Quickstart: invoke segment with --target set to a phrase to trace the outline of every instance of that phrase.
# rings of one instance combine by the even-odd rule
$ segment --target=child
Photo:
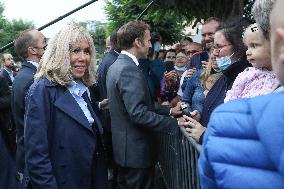
[[[228,101],[240,98],[249,98],[270,93],[274,91],[279,85],[279,82],[275,74],[271,70],[270,51],[270,47],[269,42],[263,37],[256,24],[253,24],[246,29],[244,33],[244,42],[248,48],[246,52],[247,56],[247,60],[251,63],[253,67],[246,68],[244,71],[239,74],[235,80],[231,89],[227,93],[224,102],[228,102]]]

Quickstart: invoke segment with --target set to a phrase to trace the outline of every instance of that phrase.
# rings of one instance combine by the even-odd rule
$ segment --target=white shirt
[[[72,95],[88,120],[91,126],[93,124],[94,120],[89,109],[88,108],[87,104],[83,98],[82,96],[84,92],[88,91],[88,89],[82,82],[78,81],[76,82],[74,81],[73,80],[68,88],[69,91]]]
[[[39,66],[39,64],[35,62],[28,60],[30,61],[26,61],[28,62],[35,66],[37,70]]]
[[[122,49],[121,54],[124,54],[128,56],[134,61],[137,66],[139,66],[139,63],[137,58],[132,54],[126,51],[123,50]]]
[[[6,69],[4,66],[4,69],[8,74],[12,82],[14,81],[14,77],[13,72],[12,70]]]

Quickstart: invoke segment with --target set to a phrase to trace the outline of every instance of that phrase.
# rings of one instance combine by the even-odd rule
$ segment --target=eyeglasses
[[[175,56],[168,56],[165,58],[170,59],[175,59],[177,57]]]
[[[45,46],[41,47],[37,47],[35,46],[34,48],[46,50],[47,46],[46,44]]]
[[[218,53],[219,55],[220,52],[224,47],[231,46],[231,44],[226,44],[228,45],[224,45],[220,47],[219,47],[215,45],[212,47],[213,52],[215,49]]]
[[[188,57],[184,56],[177,56],[176,59],[186,59]]]

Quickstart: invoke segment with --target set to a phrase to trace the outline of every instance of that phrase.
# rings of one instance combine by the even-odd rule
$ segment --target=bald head
[[[20,33],[16,39],[14,43],[15,50],[18,56],[19,56],[24,60],[32,60],[36,62],[38,62],[45,49],[46,45],[46,39],[44,35],[39,31],[34,29],[29,29]],[[30,49],[33,48],[32,50]]]
[[[273,70],[277,75],[282,84],[284,84],[284,18],[282,15],[284,5],[284,1],[282,0],[277,0],[272,11],[271,18],[271,25],[270,23],[271,29],[271,50],[272,64]]]

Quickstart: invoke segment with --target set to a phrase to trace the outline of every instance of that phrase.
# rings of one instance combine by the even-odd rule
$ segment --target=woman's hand
[[[175,80],[177,78],[177,74],[176,71],[172,70],[174,71],[172,71],[165,73],[165,80],[167,81],[171,80]]]

